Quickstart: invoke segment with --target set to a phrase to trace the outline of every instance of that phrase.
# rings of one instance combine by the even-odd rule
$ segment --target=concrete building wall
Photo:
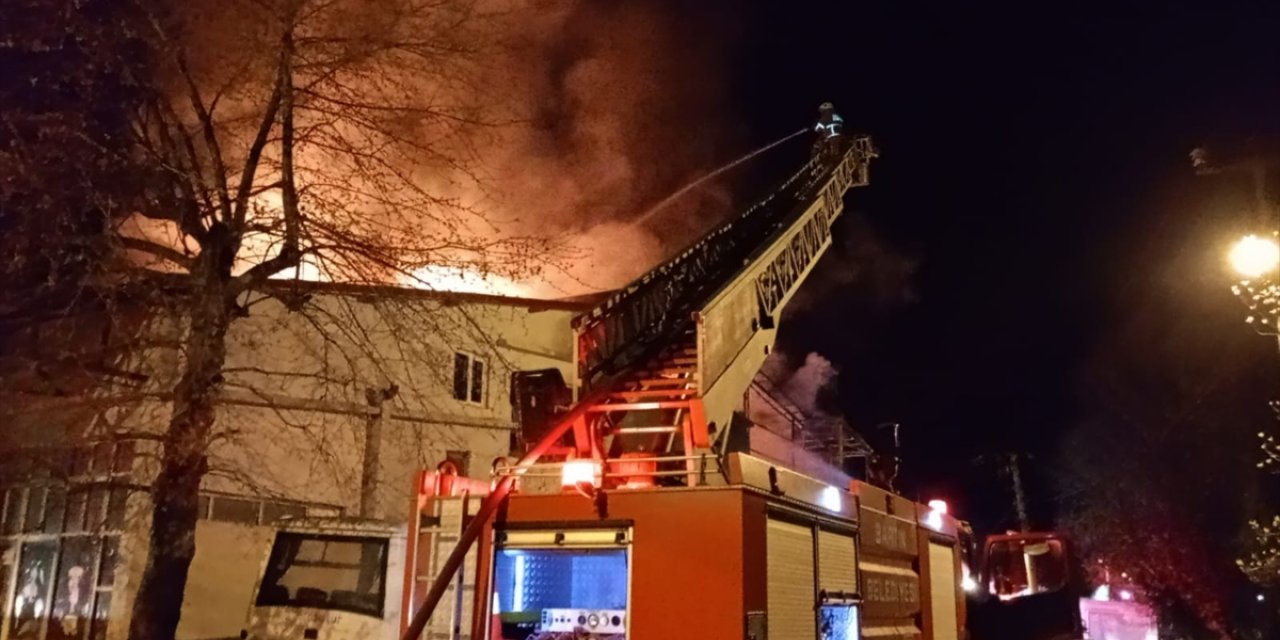
[[[490,302],[443,304],[429,298],[421,305],[333,296],[312,301],[324,311],[304,317],[270,301],[236,326],[229,339],[235,346],[229,351],[227,388],[219,415],[218,438],[212,450],[209,490],[234,492],[249,491],[304,501],[338,505],[353,514],[359,510],[359,482],[367,424],[376,410],[367,401],[366,390],[398,386],[397,394],[382,406],[382,436],[378,517],[403,520],[413,476],[420,469],[440,463],[449,451],[470,453],[472,476],[486,478],[491,460],[508,452],[513,419],[509,397],[512,372],[556,367],[571,376],[572,340],[569,325],[573,311],[562,309],[538,310],[516,304]],[[455,361],[459,353],[482,365],[479,400],[472,400],[473,380],[465,399],[454,398]],[[334,321],[330,326],[315,327],[321,314]]]
[[[573,306],[465,295],[436,295],[314,286],[305,312],[293,311],[274,298],[252,302],[248,317],[237,320],[228,338],[228,356],[215,433],[209,451],[210,471],[202,485],[202,518],[197,529],[197,547],[178,636],[182,640],[234,636],[241,626],[271,537],[270,519],[281,512],[356,515],[360,512],[360,482],[367,424],[378,409],[369,404],[365,391],[396,386],[399,391],[381,406],[382,445],[377,474],[376,516],[396,523],[406,520],[415,473],[451,456],[470,461],[469,476],[486,477],[493,458],[507,454],[513,426],[509,394],[511,372],[555,367],[571,378]],[[181,352],[160,346],[135,355],[128,364],[148,377],[126,390],[112,390],[127,400],[96,411],[53,409],[20,425],[45,446],[163,432],[172,408],[162,394],[171,389],[181,362]],[[144,490],[154,475],[160,451],[156,442],[141,438],[134,443],[134,490],[125,527],[119,534],[119,553],[106,637],[125,639],[132,599],[144,569],[149,525],[149,502]],[[455,398],[455,360],[463,353],[469,375],[481,361],[480,394],[473,400],[474,382],[467,379],[465,399]],[[51,416],[74,417],[51,431]],[[0,592],[12,596],[14,578]]]

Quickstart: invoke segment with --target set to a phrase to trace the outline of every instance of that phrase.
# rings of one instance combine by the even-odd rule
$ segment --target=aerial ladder
[[[514,470],[526,468],[546,456],[603,458],[606,439],[615,453],[640,454],[672,451],[677,444],[685,456],[685,473],[690,484],[706,480],[705,456],[727,447],[733,413],[774,343],[779,314],[831,242],[831,225],[843,210],[843,196],[849,188],[868,185],[869,163],[877,154],[868,136],[852,136],[835,163],[816,155],[764,198],[574,320],[578,402],[524,451]],[[518,473],[504,474],[482,503],[404,632],[405,640],[416,638],[486,523],[511,490]],[[633,464],[657,463],[656,459],[632,455]]]
[[[753,450],[742,412],[745,396],[760,385],[757,374],[774,345],[780,315],[831,243],[831,226],[843,211],[843,197],[850,188],[868,185],[870,161],[878,154],[868,135],[844,136],[829,153],[817,154],[755,204],[573,320],[577,371],[572,385],[576,403],[539,427],[524,429],[517,445],[518,460],[495,463],[495,481],[483,488],[471,483],[471,497],[482,497],[477,506],[462,506],[459,528],[449,539],[453,549],[429,563],[435,577],[424,590],[411,582],[407,585],[402,640],[417,640],[447,592],[455,599],[451,606],[460,611],[460,567],[476,573],[474,608],[479,612],[498,607],[500,597],[488,602],[494,581],[511,570],[492,566],[497,560],[474,559],[473,546],[516,534],[494,534],[494,515],[518,519],[521,507],[510,500],[518,484],[520,497],[536,492],[540,482],[569,487],[593,501],[597,522],[612,522],[605,494],[653,495],[658,488],[711,489],[752,478],[775,503],[769,509],[826,509],[834,527],[857,519],[857,490],[841,470],[816,464],[781,465],[732,452]],[[901,543],[900,553],[916,554],[917,505],[865,486],[884,522],[876,521],[877,531],[911,532],[885,536]],[[565,614],[567,627],[622,624],[623,610],[603,610],[597,614],[543,610],[542,629],[554,629]],[[422,483],[437,495],[455,495],[467,480],[459,479],[441,491],[441,475],[428,473]],[[832,602],[853,598],[859,586],[851,582],[821,591]],[[492,619],[478,612],[470,623],[470,639],[484,638]],[[763,610],[734,624],[765,633]],[[579,506],[548,502],[542,507],[549,521],[567,507],[573,514]],[[889,575],[885,584],[902,594],[918,588]],[[818,525],[813,525],[813,550],[827,543]],[[542,546],[552,548],[567,544],[563,531]],[[842,433],[815,440],[850,442]],[[775,528],[789,535],[793,533],[781,519]],[[847,555],[853,557],[854,536],[849,533]],[[631,535],[620,529],[614,536],[619,543]],[[814,618],[815,627],[833,624],[826,618]],[[853,580],[852,565],[840,585]],[[411,557],[416,535],[410,535]]]

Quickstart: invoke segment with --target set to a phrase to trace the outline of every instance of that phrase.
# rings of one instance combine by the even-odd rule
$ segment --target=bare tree
[[[133,608],[130,638],[173,638],[194,548],[199,488],[209,466],[220,400],[240,385],[253,394],[272,371],[228,371],[228,335],[261,304],[271,300],[297,313],[320,334],[346,333],[354,346],[375,344],[363,334],[373,321],[344,319],[342,307],[312,305],[305,286],[285,286],[279,279],[324,279],[352,284],[404,281],[429,264],[524,276],[551,247],[527,238],[499,238],[480,213],[460,204],[433,175],[466,170],[473,130],[493,123],[474,101],[484,93],[472,84],[485,47],[484,13],[468,0],[274,0],[185,1],[87,0],[65,8],[18,7],[48,21],[30,33],[66,74],[63,81],[78,98],[65,105],[36,104],[4,114],[5,217],[24,222],[22,259],[5,266],[33,285],[28,292],[9,292],[0,311],[11,336],[40,314],[57,316],[88,306],[115,320],[115,336],[94,345],[103,363],[128,358],[156,370],[149,388],[110,385],[110,401],[121,406],[144,397],[168,407],[153,480],[149,556]],[[288,372],[292,377],[312,375],[346,387],[390,382],[370,370],[376,349],[356,346],[346,367],[333,367],[339,356],[326,355],[322,372]],[[49,70],[35,63],[30,77],[50,83]],[[137,321],[121,332],[119,319],[138,309]]]
[[[1237,561],[1239,567],[1252,582],[1264,587],[1273,587],[1280,582],[1280,515],[1272,515],[1269,519],[1262,517],[1256,517],[1248,521],[1248,541],[1245,545],[1245,551]],[[1277,473],[1277,465],[1280,465],[1280,443],[1273,432],[1260,430],[1257,434],[1262,456],[1256,467],[1273,476]],[[1270,404],[1273,411],[1280,417],[1280,401],[1273,400]]]
[[[1254,354],[1247,338],[1231,331],[1205,331],[1220,310],[1205,302],[1202,308],[1188,303],[1185,290],[1132,297],[1124,318],[1099,340],[1097,351],[1081,372],[1081,389],[1086,413],[1060,444],[1055,479],[1059,492],[1058,524],[1077,540],[1091,566],[1101,563],[1114,575],[1122,575],[1143,589],[1166,621],[1176,621],[1187,634],[1196,629],[1210,637],[1229,637],[1234,622],[1228,596],[1238,575],[1234,565],[1237,519],[1257,496],[1248,457],[1251,422],[1257,418],[1248,399],[1264,381],[1255,375],[1266,354]]]

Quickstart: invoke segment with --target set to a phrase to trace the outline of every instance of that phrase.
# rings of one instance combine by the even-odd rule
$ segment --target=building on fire
[[[817,420],[776,397],[776,383],[763,374],[783,309],[828,245],[845,190],[866,183],[871,141],[862,136],[838,158],[816,155],[770,196],[622,291],[601,300],[552,302],[284,281],[270,297],[245,302],[249,315],[234,323],[199,507],[196,549],[178,631],[179,638],[277,637],[272,628],[311,637],[372,637],[449,621],[442,637],[533,637],[533,631],[562,635],[607,619],[607,637],[669,638],[691,623],[707,637],[815,637],[819,626],[850,636],[955,638],[964,621],[959,592],[958,524],[938,513],[849,477],[847,461],[870,451],[841,419]],[[14,357],[0,401],[6,430],[1,580],[5,608],[1,639],[123,638],[146,556],[149,485],[183,354],[173,346],[181,328],[162,315],[114,307],[110,312],[53,323],[5,347]],[[587,600],[556,604],[519,585],[568,562],[590,588]],[[707,606],[705,585],[689,578],[694,567],[719,568],[724,599]],[[21,354],[44,349],[70,356],[24,370]],[[506,504],[502,531],[487,517],[467,518],[474,497],[489,516]],[[692,545],[683,513],[704,523],[705,545]],[[574,594],[576,584],[560,571],[555,591]],[[723,563],[707,565],[708,549],[719,549]],[[376,536],[356,536],[357,528],[377,524]],[[341,570],[342,584],[316,581]],[[600,527],[608,512],[627,520]],[[451,588],[451,605],[432,617]],[[632,553],[628,573],[615,570]]]

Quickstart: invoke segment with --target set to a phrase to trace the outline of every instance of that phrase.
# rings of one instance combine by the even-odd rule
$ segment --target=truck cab
[[[379,521],[336,518],[287,520],[280,525],[261,574],[242,638],[258,640],[357,640],[395,637],[399,624],[405,553],[405,527]]]
[[[987,536],[982,549],[980,578],[970,606],[970,623],[973,640],[1016,638],[1027,640],[1076,640],[1083,637],[1080,603],[1085,591],[1082,571],[1077,563],[1069,540],[1059,534],[1030,532]]]

